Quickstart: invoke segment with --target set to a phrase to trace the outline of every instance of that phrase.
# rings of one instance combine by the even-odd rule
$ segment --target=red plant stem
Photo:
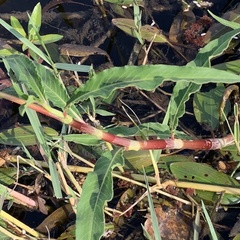
[[[147,140],[139,141],[131,140],[123,137],[119,137],[115,135],[99,130],[85,123],[79,122],[74,120],[70,125],[75,128],[80,130],[86,133],[97,136],[100,139],[111,143],[112,144],[125,147],[126,150],[140,150],[169,149],[180,149],[203,150],[207,150],[220,149],[226,146],[234,143],[234,140],[231,134],[227,135],[226,137],[220,138],[209,139],[203,140],[204,139],[198,140],[192,140],[170,139]]]
[[[171,149],[180,149],[203,150],[209,150],[220,149],[226,146],[233,144],[234,142],[232,135],[228,135],[222,138],[207,139],[195,140],[168,139],[149,140],[145,140],[141,141],[132,140],[114,135],[95,128],[89,125],[83,121],[79,121],[71,119],[69,115],[65,115],[61,112],[57,112],[63,117],[57,116],[38,104],[29,104],[28,107],[38,112],[62,122],[66,123],[82,132],[95,136],[102,140],[109,142],[112,144],[120,146],[125,147],[126,150],[138,150]],[[0,92],[0,96],[8,100],[22,105],[26,103],[26,101],[17,97],[4,93]]]

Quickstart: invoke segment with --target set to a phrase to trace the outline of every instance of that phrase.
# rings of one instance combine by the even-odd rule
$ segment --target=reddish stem
[[[74,128],[78,129],[80,131],[97,137],[102,140],[109,142],[112,144],[120,146],[125,147],[126,150],[138,150],[143,149],[141,150],[160,149],[182,149],[203,150],[207,150],[220,149],[226,146],[234,143],[234,140],[231,134],[226,136],[227,137],[202,140],[192,140],[170,139],[148,140],[138,141],[132,140],[122,137],[117,136],[106,132],[104,132],[89,125],[83,121],[78,121],[73,119],[73,120],[67,123]],[[63,117],[59,117],[47,110],[43,107],[37,104],[29,104],[28,107],[38,112],[55,119],[64,123],[66,123],[66,120],[69,120],[69,116],[60,112]],[[16,103],[22,105],[26,103],[26,101],[17,97],[1,92],[0,97],[4,98],[8,100]]]

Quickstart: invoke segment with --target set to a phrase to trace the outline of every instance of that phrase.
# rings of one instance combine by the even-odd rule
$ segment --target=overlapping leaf
[[[201,86],[193,77],[194,80],[190,83],[178,81],[175,86],[171,99],[171,102],[169,110],[171,129],[173,130],[177,127],[178,123],[178,119],[184,115],[185,111],[185,104],[189,99],[192,94],[200,90]],[[189,66],[197,66],[202,67],[203,72],[198,74],[203,75],[206,73],[203,67],[211,67],[211,60],[222,54],[226,50],[229,45],[232,38],[236,35],[240,33],[240,29],[236,29],[227,33],[219,38],[212,41],[210,43],[200,50],[196,58],[191,62],[186,65]],[[217,81],[213,78],[211,78],[207,81],[200,84],[213,82],[218,83],[222,81]],[[220,80],[222,76],[220,72],[215,76]],[[226,83],[232,83],[232,81],[226,79]]]
[[[21,55],[12,55],[8,57],[3,59],[3,61],[6,67],[9,66],[10,70],[14,73],[15,77],[15,80],[19,83],[24,83],[28,85],[35,93],[38,98],[43,102],[46,102],[46,98],[43,86],[41,80],[38,75],[36,70],[36,66],[33,61],[32,61],[25,56]]]
[[[15,75],[17,81],[24,83],[34,92],[36,97],[42,101],[48,101],[52,102],[56,107],[64,108],[69,97],[68,96],[65,88],[59,80],[52,71],[48,69],[44,66],[33,61],[23,55],[13,55],[3,59],[4,63],[9,66],[11,70]]]
[[[239,34],[240,32],[240,28],[233,30],[212,41],[199,51],[198,55],[196,57],[192,62],[188,63],[188,66],[199,66],[210,67],[211,65],[210,61],[215,58],[221,55],[228,47],[233,37]]]

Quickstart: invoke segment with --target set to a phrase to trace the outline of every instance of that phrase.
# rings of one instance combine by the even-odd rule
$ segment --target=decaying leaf
[[[153,26],[149,25],[145,25],[140,28],[141,36],[144,39],[150,42],[152,41],[154,42],[161,43],[165,43],[170,44],[166,36],[157,28]],[[130,19],[122,18],[116,18],[112,20],[112,23],[126,33],[133,37],[137,37],[136,33],[137,29],[137,28],[135,25],[134,20]]]
[[[192,11],[188,11],[184,12],[179,12],[174,19],[169,32],[169,40],[173,43],[181,43],[182,41],[182,37],[183,31],[190,27],[190,25],[196,21],[195,15],[194,15]]]
[[[158,223],[159,231],[163,240],[174,240],[176,239],[181,240],[192,239],[191,237],[192,221],[184,216],[182,213],[175,208],[163,207],[156,207],[155,210],[158,221]],[[154,234],[152,226],[152,220],[150,216],[151,215],[148,215],[144,225],[145,228],[152,238],[153,240],[154,238]]]
[[[91,55],[103,55],[108,56],[107,52],[99,48],[91,46],[87,46],[74,44],[64,44],[60,46],[59,45],[60,54],[63,55],[79,57],[87,57]]]
[[[39,232],[47,235],[48,233],[60,224],[64,224],[68,219],[69,221],[69,216],[73,213],[72,206],[69,204],[67,204],[59,208],[49,215],[36,229]]]

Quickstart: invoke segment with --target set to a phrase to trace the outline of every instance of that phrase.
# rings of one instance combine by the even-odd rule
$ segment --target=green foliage
[[[219,126],[219,104],[222,100],[225,89],[223,85],[221,84],[216,87],[208,92],[199,92],[194,94],[193,104],[195,117],[200,124],[205,124],[208,128],[215,129]],[[226,106],[224,110],[226,116],[227,116],[230,110],[230,103],[228,100]]]
[[[95,75],[91,78],[83,85],[76,90],[68,102],[68,104],[72,104],[86,100],[92,97],[99,97],[105,99],[109,97],[113,92],[119,89],[132,86],[149,91],[153,90],[165,81],[181,82],[179,84],[189,83],[193,82],[199,86],[199,85],[211,82],[222,83],[235,83],[240,81],[240,76],[230,73],[223,71],[210,68],[200,67],[178,66],[165,65],[161,64],[157,65],[134,66],[116,67],[109,69],[103,71]]]
[[[205,216],[207,222],[209,226],[210,231],[212,239],[214,240],[218,240],[218,238],[213,225],[210,217],[205,206],[204,202],[202,200],[202,206],[203,212]]]
[[[196,183],[212,184],[217,185],[223,185],[227,187],[232,187],[239,188],[240,184],[233,178],[226,174],[220,172],[216,170],[205,164],[193,162],[190,165],[189,162],[177,162],[171,164],[170,167],[172,174],[180,181],[184,181]],[[213,192],[197,190],[197,195],[200,199],[204,199],[210,202],[215,202],[219,199],[219,195]],[[228,194],[224,194],[221,200],[221,204],[235,204],[240,202],[239,196]],[[214,185],[212,189],[214,191]]]
[[[21,145],[28,146],[35,145],[37,144],[36,135],[32,126],[31,125],[27,125],[25,126],[21,126],[7,129],[0,132],[0,143],[2,144],[16,146],[23,146]],[[45,136],[46,133],[46,136],[51,137],[58,136],[58,132],[53,129],[49,127],[45,127],[44,125],[43,130]]]
[[[93,172],[88,174],[87,178],[83,186],[83,192],[79,201],[77,210],[78,210],[76,225],[79,226],[76,230],[76,238],[80,240],[80,239],[85,240],[100,239],[104,231],[104,214],[103,209],[106,201],[112,200],[113,193],[112,169],[117,166],[123,166],[124,163],[122,155],[121,150],[116,150],[111,153],[109,152],[104,153],[100,159],[98,159]]]
[[[75,90],[74,94],[69,94],[59,75],[58,68],[76,71],[84,71],[89,72],[91,68],[87,66],[75,66],[68,64],[54,63],[45,48],[45,44],[59,40],[60,36],[51,34],[43,36],[39,34],[41,26],[41,7],[39,3],[34,9],[30,17],[27,33],[17,19],[11,17],[11,27],[0,18],[0,24],[23,42],[23,50],[27,49],[34,60],[41,58],[52,67],[48,68],[21,54],[15,55],[9,52],[10,56],[3,58],[3,62],[11,78],[16,95],[28,102],[20,109],[22,114],[26,112],[29,118],[32,127],[22,127],[4,131],[0,133],[1,143],[15,145],[20,143],[26,146],[38,143],[45,159],[48,162],[56,197],[62,197],[58,175],[51,150],[55,145],[49,142],[45,135],[51,135],[53,140],[60,140],[55,131],[49,128],[43,128],[35,112],[27,108],[28,104],[36,103],[42,106],[54,115],[56,113],[52,107],[59,108],[76,119],[82,119],[76,105],[82,104],[83,112],[89,113],[91,108],[94,116],[98,113],[104,116],[112,114],[99,108],[96,103],[100,104],[119,90],[128,87],[133,87],[148,91],[153,91],[160,85],[166,81],[171,81],[176,83],[171,97],[165,119],[164,124],[154,123],[143,124],[134,128],[118,127],[106,130],[114,134],[125,136],[136,136],[141,135],[168,138],[173,130],[176,136],[186,139],[189,137],[180,132],[176,131],[179,119],[185,114],[185,104],[194,93],[195,116],[199,122],[207,122],[215,129],[218,123],[217,108],[220,102],[223,90],[222,83],[230,84],[240,82],[238,61],[212,67],[211,61],[220,56],[227,50],[233,37],[240,33],[239,25],[227,21],[220,21],[233,29],[217,39],[211,41],[201,49],[195,59],[185,66],[174,66],[161,64],[155,65],[115,67],[93,75],[88,81]],[[113,185],[112,172],[115,166],[124,166],[122,150],[113,150],[101,149],[101,156],[94,167],[93,172],[89,173],[83,187],[83,191],[78,204],[76,235],[78,239],[99,239],[104,231],[104,207],[113,197]],[[224,173],[220,173],[205,165],[192,162],[176,162],[181,160],[186,161],[186,157],[164,161],[170,166],[171,171],[178,180],[201,183],[239,187],[239,185],[235,180]],[[113,23],[121,29],[132,36],[151,41],[155,35],[154,41],[160,43],[169,43],[166,37],[149,26],[141,26],[139,9],[135,7],[135,21],[130,19],[114,19]],[[97,137],[81,134],[62,134],[61,141],[73,142],[87,146],[97,146],[101,144]],[[219,198],[215,193],[198,191],[198,196],[209,201],[215,201]],[[230,204],[239,202],[239,196],[225,194],[220,203]],[[206,93],[199,92],[203,84],[217,83],[222,85]],[[134,166],[134,170],[140,169],[140,164],[132,164],[136,155],[125,154],[130,166]],[[109,1],[108,2],[119,4],[131,3],[132,1]],[[35,44],[43,47],[46,53],[42,52]],[[146,162],[145,158],[151,158],[145,152],[142,156]],[[64,124],[62,132],[66,133]],[[90,102],[91,106],[83,107]]]
[[[29,17],[28,28],[27,33],[24,29],[21,24],[15,17],[11,17],[10,22],[11,20],[11,25],[13,29],[11,29],[12,33],[14,30],[16,31],[23,37],[28,39],[31,43],[38,45],[43,45],[51,43],[58,41],[63,38],[61,37],[63,36],[56,34],[50,34],[42,36],[39,35],[40,30],[42,22],[42,11],[40,3],[38,3],[34,8],[32,13]],[[34,51],[32,51],[27,42],[25,43],[23,42],[22,50],[25,51],[25,50],[29,50],[30,55],[35,59],[37,60],[37,56]],[[1,55],[1,50],[0,53]]]
[[[15,181],[15,177],[17,174],[17,169],[13,167],[8,167],[10,168],[0,168],[0,183],[8,186],[14,183]]]
[[[147,188],[147,194],[148,200],[150,211],[152,223],[152,227],[154,232],[154,238],[155,240],[159,240],[163,239],[161,237],[161,233],[159,231],[159,223],[154,207],[153,201],[152,199],[150,190],[148,181],[147,179],[145,170],[143,168],[144,176]]]
[[[136,21],[132,20],[133,19],[121,18],[117,18],[112,20],[113,24],[115,25],[126,33],[133,37],[140,39],[140,37],[150,42],[152,41],[158,43],[169,43],[169,42],[165,36],[161,33],[158,30],[158,29],[149,25],[140,26],[136,26]],[[141,39],[140,42],[142,43]]]

